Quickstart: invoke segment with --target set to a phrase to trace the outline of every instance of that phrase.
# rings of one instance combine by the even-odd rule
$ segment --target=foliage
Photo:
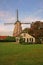
[[[19,42],[21,43],[25,42],[21,36]]]
[[[9,42],[7,41],[12,42],[12,41],[16,42],[16,38],[11,36],[7,36],[5,40],[5,41]]]
[[[21,45],[22,44],[25,45],[32,44],[34,43],[32,42],[25,42],[25,41],[21,36],[19,41]]]
[[[30,28],[26,28],[22,31],[28,33],[30,33],[28,34],[35,36],[33,37],[38,38],[43,37],[43,26],[40,25],[43,23],[39,21],[37,21],[33,23]],[[42,28],[39,27],[41,26]]]
[[[26,28],[21,32],[28,33],[29,29],[30,28]]]
[[[37,44],[41,44],[41,40],[38,38],[36,38],[36,44],[39,43]]]
[[[22,31],[25,33],[33,34],[33,30],[30,28],[26,28]]]

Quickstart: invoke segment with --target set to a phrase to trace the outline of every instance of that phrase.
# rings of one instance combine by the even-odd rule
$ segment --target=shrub
[[[23,38],[21,36],[19,42],[22,43],[24,42]]]
[[[7,36],[5,39],[1,40],[0,41],[1,42],[16,42],[16,38],[15,37]]]
[[[41,42],[39,38],[36,39],[36,44],[41,44]]]

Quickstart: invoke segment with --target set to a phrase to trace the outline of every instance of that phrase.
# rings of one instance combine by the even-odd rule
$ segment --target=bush
[[[36,44],[41,44],[41,42],[39,38],[36,39]]]
[[[19,42],[22,43],[24,42],[23,38],[21,36]]]
[[[0,42],[16,42],[16,38],[15,37],[7,36],[4,40],[0,40]]]
[[[16,38],[14,37],[9,36],[4,40],[8,41],[12,41],[16,42]]]

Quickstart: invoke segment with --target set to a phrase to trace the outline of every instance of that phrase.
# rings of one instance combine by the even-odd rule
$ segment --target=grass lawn
[[[35,44],[31,45],[30,43],[30,45],[26,45],[14,44],[14,42],[9,43],[11,42],[6,43],[8,42],[3,43],[5,42],[1,43],[0,41],[0,65],[43,65],[43,44]]]

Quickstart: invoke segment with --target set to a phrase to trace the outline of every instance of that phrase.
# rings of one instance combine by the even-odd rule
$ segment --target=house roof
[[[23,37],[32,38],[36,38],[31,35],[27,33],[21,33],[21,36]]]
[[[0,39],[4,39],[8,36],[0,36]]]

